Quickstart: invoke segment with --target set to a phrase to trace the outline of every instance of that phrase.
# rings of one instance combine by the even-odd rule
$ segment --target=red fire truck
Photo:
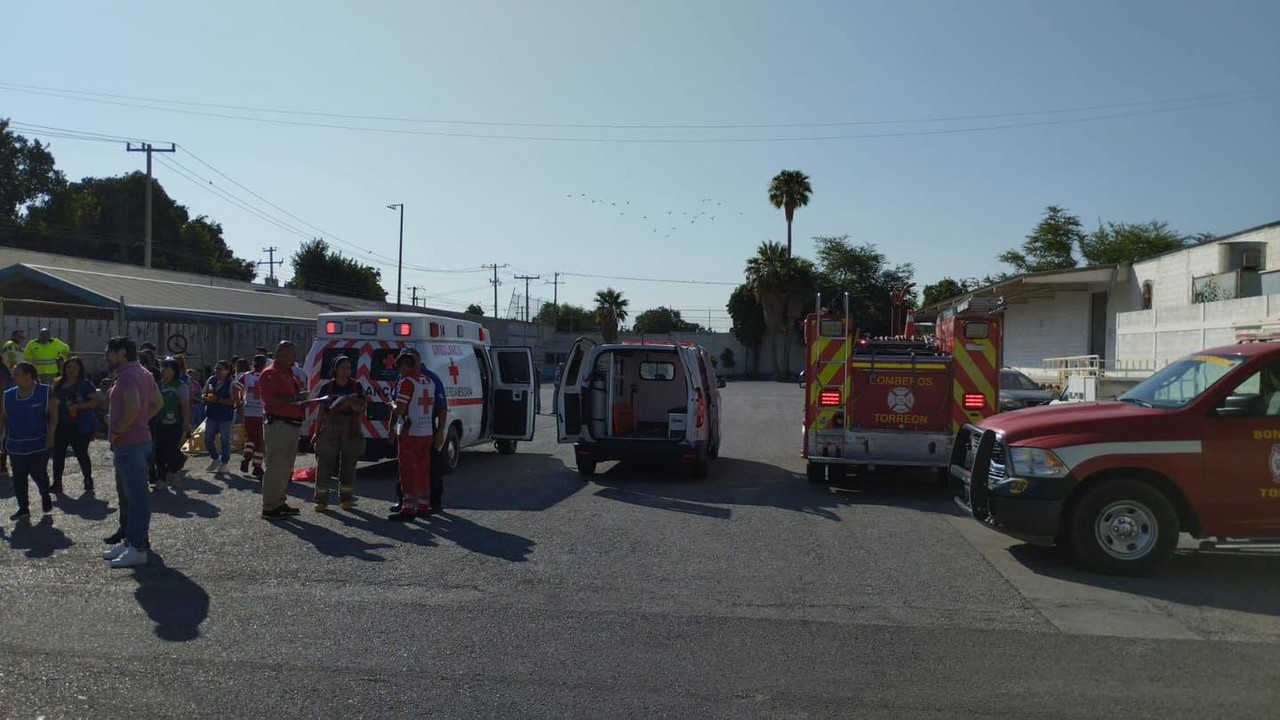
[[[803,449],[809,481],[819,483],[839,480],[852,468],[873,469],[877,466],[920,466],[937,468],[944,480],[954,436],[962,424],[979,422],[998,411],[999,371],[1001,367],[1001,306],[998,300],[973,299],[939,316],[934,337],[914,337],[910,319],[901,334],[889,337],[863,337],[850,316],[846,297],[844,314],[829,313],[811,314],[804,323],[807,354]],[[816,307],[822,308],[820,295]]]

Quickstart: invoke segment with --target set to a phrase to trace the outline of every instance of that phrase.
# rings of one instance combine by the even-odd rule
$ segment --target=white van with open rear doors
[[[447,454],[449,471],[457,467],[462,448],[493,442],[500,453],[514,453],[518,442],[532,440],[534,430],[535,382],[532,352],[528,347],[491,347],[488,330],[478,322],[414,313],[387,313],[343,312],[318,315],[316,338],[304,363],[312,398],[332,376],[332,365],[340,355],[352,359],[356,378],[364,387],[371,400],[361,426],[368,443],[364,459],[375,460],[396,456],[396,445],[390,422],[396,371],[396,357],[406,348],[416,350],[424,366],[439,376],[444,385],[448,403]],[[317,409],[312,406],[303,425],[303,434],[309,437]]]
[[[581,337],[573,345],[558,380],[556,402],[558,438],[561,443],[574,443],[577,469],[585,478],[593,475],[599,462],[611,460],[659,461],[689,466],[694,477],[706,477],[709,461],[718,456],[721,437],[719,388],[724,386],[705,348],[691,343],[653,342],[602,344]]]

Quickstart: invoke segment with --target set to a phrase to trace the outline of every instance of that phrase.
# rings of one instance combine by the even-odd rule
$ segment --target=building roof
[[[1118,273],[1126,269],[1126,264],[1108,264],[1075,268],[1028,273],[1011,277],[951,298],[921,308],[917,315],[921,317],[929,317],[970,297],[1003,297],[1007,302],[1048,295],[1055,291],[1084,288],[1097,283],[1106,283],[1112,281]]]
[[[158,279],[153,277],[140,277],[46,265],[16,264],[0,270],[0,294],[7,287],[41,287],[79,303],[106,308],[118,307],[122,297],[130,317],[215,317],[232,321],[314,323],[317,315],[330,310],[289,294]]]

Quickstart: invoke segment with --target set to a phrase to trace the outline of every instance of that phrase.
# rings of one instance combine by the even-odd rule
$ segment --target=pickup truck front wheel
[[[1151,486],[1135,480],[1116,480],[1091,488],[1075,507],[1069,526],[1069,541],[1077,557],[1091,569],[1110,574],[1135,575],[1148,573],[1167,560],[1176,548],[1179,532],[1176,512],[1166,496]]]

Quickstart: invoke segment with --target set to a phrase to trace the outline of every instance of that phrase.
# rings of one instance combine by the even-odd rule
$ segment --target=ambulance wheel
[[[827,466],[824,464],[808,462],[806,473],[809,482],[816,484],[821,484],[825,485],[827,482]]]
[[[1177,547],[1179,526],[1175,509],[1167,497],[1154,487],[1136,480],[1116,480],[1099,485],[1087,491],[1076,505],[1067,525],[1070,546],[1081,562],[1093,570],[1110,574],[1135,575],[1148,573],[1167,560]]]
[[[517,449],[517,441],[513,440],[496,440],[495,445],[496,449],[499,454],[508,455],[514,454]]]
[[[578,456],[577,461],[577,469],[579,474],[585,478],[588,478],[594,475],[596,471],[597,463],[593,458]]]
[[[451,473],[457,469],[460,463],[460,432],[457,425],[452,425],[449,429],[443,450],[443,454],[446,460],[445,471],[446,474]]]

